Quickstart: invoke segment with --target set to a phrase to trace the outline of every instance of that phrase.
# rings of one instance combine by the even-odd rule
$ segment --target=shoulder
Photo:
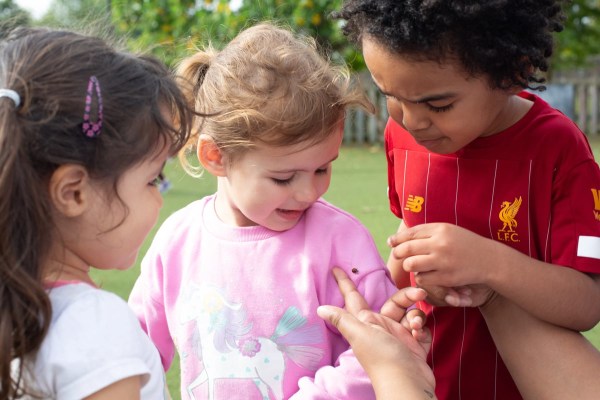
[[[307,212],[307,214],[311,219],[317,218],[321,218],[325,220],[333,220],[346,223],[353,224],[362,225],[362,223],[354,216],[348,212],[336,206],[324,199],[320,198],[311,206]]]
[[[317,230],[323,232],[339,232],[349,236],[357,234],[369,234],[365,226],[353,215],[321,198],[314,203],[307,212],[306,216],[308,228]]]
[[[527,123],[523,127],[532,134],[548,137],[555,140],[570,142],[580,142],[585,141],[585,135],[579,128],[576,123],[569,118],[560,111],[552,107],[546,102],[535,94],[525,93],[520,95],[530,100],[534,103],[529,113],[524,117]]]
[[[516,141],[526,142],[528,146],[523,146],[523,151],[540,159],[546,164],[571,168],[579,164],[594,161],[593,155],[587,137],[571,119],[558,110],[552,107],[542,99],[534,94],[523,92],[521,96],[533,101],[533,105],[527,114],[517,124],[517,128],[514,137]]]
[[[198,200],[194,201],[182,208],[174,212],[166,218],[160,228],[161,231],[168,230],[182,230],[187,228],[192,225],[197,225],[199,220],[202,218],[202,212],[205,206],[214,196],[208,196]]]
[[[53,315],[49,331],[35,360],[35,374],[42,386],[49,381],[57,392],[57,398],[81,398],[128,376],[138,375],[149,376],[151,366],[160,364],[157,352],[143,332],[137,320],[125,301],[117,295],[83,284],[74,284],[51,289],[50,294],[53,310]]]
[[[95,336],[98,331],[109,331],[110,335],[125,334],[128,330],[136,333],[139,328],[139,324],[124,300],[115,294],[83,284],[73,284],[50,290],[50,298],[52,302],[53,312],[51,330],[63,332],[69,336],[75,334],[76,336],[82,334]],[[69,333],[76,326],[76,333]]]
[[[152,248],[166,246],[169,248],[177,247],[176,244],[184,242],[189,237],[197,234],[201,231],[203,215],[203,211],[206,205],[212,198],[212,196],[208,196],[202,199],[197,200],[174,212],[169,216],[165,220],[158,229],[152,243]]]

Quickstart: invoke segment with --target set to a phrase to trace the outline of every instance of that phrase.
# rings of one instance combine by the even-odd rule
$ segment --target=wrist
[[[503,305],[504,299],[496,291],[492,291],[489,297],[484,303],[479,306],[479,309],[485,317],[487,315],[491,315],[497,312]]]
[[[435,394],[435,387],[421,374],[421,370],[417,368],[404,368],[394,365],[382,369],[373,373],[372,383],[378,400],[416,399],[424,399],[429,400],[436,399]]]

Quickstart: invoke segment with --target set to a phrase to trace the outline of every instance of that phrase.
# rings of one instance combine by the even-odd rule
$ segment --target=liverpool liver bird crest
[[[502,202],[501,209],[499,216],[500,220],[504,223],[503,228],[500,230],[503,231],[514,232],[514,228],[516,228],[518,224],[515,218],[518,212],[522,202],[522,197],[520,196],[519,198],[515,198],[514,202],[512,204],[508,201]]]

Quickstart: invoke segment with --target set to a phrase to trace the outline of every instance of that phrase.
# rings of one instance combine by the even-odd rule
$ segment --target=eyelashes
[[[447,105],[439,107],[434,106],[426,102],[420,102],[416,104],[424,104],[427,108],[429,110],[436,113],[441,113],[449,111],[453,108],[453,103],[451,103]],[[400,102],[398,99],[388,94],[384,94],[384,95],[388,100],[391,99],[395,100],[396,102]]]
[[[429,110],[434,112],[439,113],[450,111],[453,107],[453,104],[449,104],[445,106],[441,107],[435,107],[428,104],[427,105],[427,106]]]
[[[289,178],[283,179],[271,178],[271,179],[276,185],[285,186],[290,184],[293,180],[295,176],[295,174]],[[328,173],[329,169],[330,168],[324,168],[320,169],[317,169],[315,172],[316,175],[324,175]]]
[[[152,186],[159,186],[165,180],[165,176],[163,172],[162,171],[159,175],[150,182],[148,183]]]

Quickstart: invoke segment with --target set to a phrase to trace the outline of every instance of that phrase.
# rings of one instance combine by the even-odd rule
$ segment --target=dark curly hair
[[[565,0],[346,0],[339,12],[332,13],[334,18],[346,20],[343,32],[359,47],[364,36],[372,38],[389,50],[420,61],[425,60],[441,62],[454,57],[459,60],[466,72],[474,76],[486,74],[492,87],[504,89],[517,86],[532,89],[543,89],[544,73],[549,69],[549,59],[553,51],[553,32],[562,31],[564,16],[561,8]]]

